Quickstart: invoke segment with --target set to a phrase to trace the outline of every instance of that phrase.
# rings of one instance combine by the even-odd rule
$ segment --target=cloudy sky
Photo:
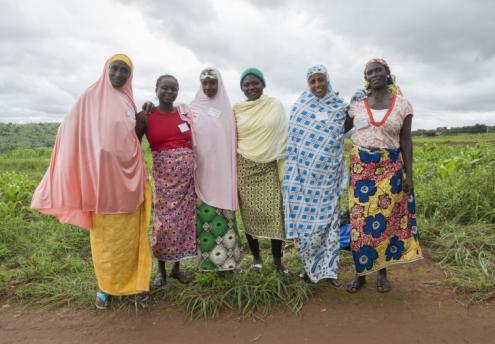
[[[134,60],[134,92],[138,106],[145,100],[154,100],[154,83],[159,75],[167,73],[175,75],[180,83],[179,102],[189,102],[199,87],[198,74],[207,65],[221,69],[232,103],[244,99],[239,87],[239,75],[246,67],[257,66],[265,73],[267,84],[265,93],[279,98],[288,108],[305,86],[305,70],[313,64],[322,63],[329,68],[333,87],[348,99],[362,84],[362,73],[366,61],[373,57],[383,57],[388,61],[403,91],[415,108],[414,129],[482,123],[495,125],[495,0],[416,0],[412,1],[266,0],[84,0],[0,0],[0,122],[25,122],[60,121],[81,93],[101,75],[105,60],[114,53],[124,52]]]

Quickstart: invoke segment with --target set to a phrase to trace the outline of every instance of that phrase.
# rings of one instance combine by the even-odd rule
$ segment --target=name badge
[[[357,130],[365,128],[369,126],[369,123],[367,118],[359,118],[354,120],[354,126]]]
[[[132,108],[128,108],[127,112],[127,116],[131,118],[135,118],[135,113],[133,109]]]
[[[182,134],[183,133],[189,131],[190,129],[187,123],[181,123],[178,127]]]
[[[328,119],[328,113],[326,112],[318,112],[314,115],[316,116],[316,120],[321,121],[329,120]]]
[[[211,107],[209,108],[207,113],[211,116],[217,118],[219,118],[222,112],[221,111],[221,110]]]

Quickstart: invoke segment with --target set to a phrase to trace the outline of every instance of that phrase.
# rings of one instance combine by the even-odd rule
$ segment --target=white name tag
[[[222,112],[221,111],[221,110],[211,107],[208,110],[208,114],[213,117],[218,118],[219,118]]]
[[[354,120],[354,126],[357,130],[368,127],[369,125],[368,119],[366,118],[359,118]]]
[[[182,134],[183,133],[189,131],[190,129],[187,123],[181,123],[178,127]]]
[[[132,108],[128,108],[127,112],[127,116],[133,118],[135,118],[135,113],[133,109]]]
[[[318,112],[314,115],[316,116],[316,120],[321,121],[329,120],[328,119],[328,113],[326,112]]]

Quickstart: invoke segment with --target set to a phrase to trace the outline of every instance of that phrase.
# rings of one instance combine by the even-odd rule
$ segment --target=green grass
[[[446,278],[438,282],[453,287],[480,302],[495,299],[495,143],[488,140],[476,145],[439,145],[438,138],[432,138],[415,147],[415,183],[419,227],[422,245],[427,246],[444,271]],[[97,285],[92,268],[88,232],[60,224],[52,219],[33,212],[28,208],[32,192],[48,166],[51,150],[46,148],[19,149],[0,154],[0,297],[24,303],[34,303],[49,307],[66,306],[91,309]],[[285,307],[288,311],[298,312],[317,286],[302,283],[297,276],[284,276],[273,272],[269,250],[269,241],[261,241],[266,266],[260,275],[250,271],[250,255],[244,246],[245,255],[240,271],[234,274],[196,273],[196,262],[188,261],[183,264],[186,271],[194,275],[194,283],[186,287],[172,280],[166,287],[151,293],[151,305],[166,300],[183,308],[190,318],[216,317],[222,310],[229,309],[244,316],[266,315],[276,307]],[[112,307],[129,311],[141,308],[132,297],[116,299]],[[292,271],[299,271],[302,267],[294,250],[288,250],[284,261]],[[341,266],[347,274],[353,265],[347,253],[343,257]],[[151,169],[151,154],[145,148],[145,159]],[[472,142],[467,135],[464,142]],[[244,236],[241,243],[245,246]]]
[[[419,223],[422,227],[423,241],[427,240],[434,258],[438,261],[446,274],[446,279],[440,283],[451,286],[460,291],[469,293],[474,301],[484,301],[495,298],[495,225],[482,223],[478,224],[462,225],[450,222],[444,223],[435,222],[431,223],[423,221]]]
[[[20,302],[50,307],[67,306],[78,308],[85,308],[92,306],[96,285],[89,248],[89,235],[87,231],[60,224],[54,220],[42,216],[35,221],[27,221],[21,217],[11,217],[0,222],[0,295]],[[152,291],[151,296],[154,303],[166,300],[183,307],[189,317],[197,319],[217,316],[223,308],[230,308],[245,316],[260,314],[267,315],[275,306],[284,305],[291,311],[298,313],[311,293],[312,287],[293,275],[288,276],[277,273],[271,268],[272,264],[271,259],[265,259],[265,265],[261,273],[251,271],[249,258],[242,262],[241,270],[235,273],[197,273],[194,260],[187,261],[182,264],[184,269],[194,275],[194,282],[186,288],[172,279],[165,288]],[[116,298],[113,307],[117,309],[131,309],[136,306],[132,297]],[[294,250],[288,252],[285,261],[292,270],[296,271],[301,268]]]
[[[495,142],[495,133],[491,132],[492,133],[472,134],[464,134],[444,136],[425,137],[421,137],[417,136],[413,137],[413,142],[416,144],[434,143],[447,144],[472,143],[491,143]]]

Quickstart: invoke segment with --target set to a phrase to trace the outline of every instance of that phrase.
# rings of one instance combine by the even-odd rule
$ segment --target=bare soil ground
[[[75,311],[67,308],[49,311],[17,305],[7,305],[4,301],[0,310],[0,343],[96,343],[177,343],[214,344],[233,343],[356,343],[361,341],[366,344],[383,343],[495,343],[495,304],[469,305],[467,297],[456,294],[447,287],[441,287],[431,282],[443,278],[438,266],[426,259],[416,263],[393,267],[388,273],[394,289],[389,294],[380,294],[375,291],[374,276],[370,277],[366,286],[359,294],[351,295],[342,289],[323,287],[312,296],[299,316],[280,308],[268,317],[243,319],[228,311],[218,319],[205,321],[193,321],[186,319],[183,312],[172,305],[164,303],[152,305],[149,310],[135,313],[108,311]]]

